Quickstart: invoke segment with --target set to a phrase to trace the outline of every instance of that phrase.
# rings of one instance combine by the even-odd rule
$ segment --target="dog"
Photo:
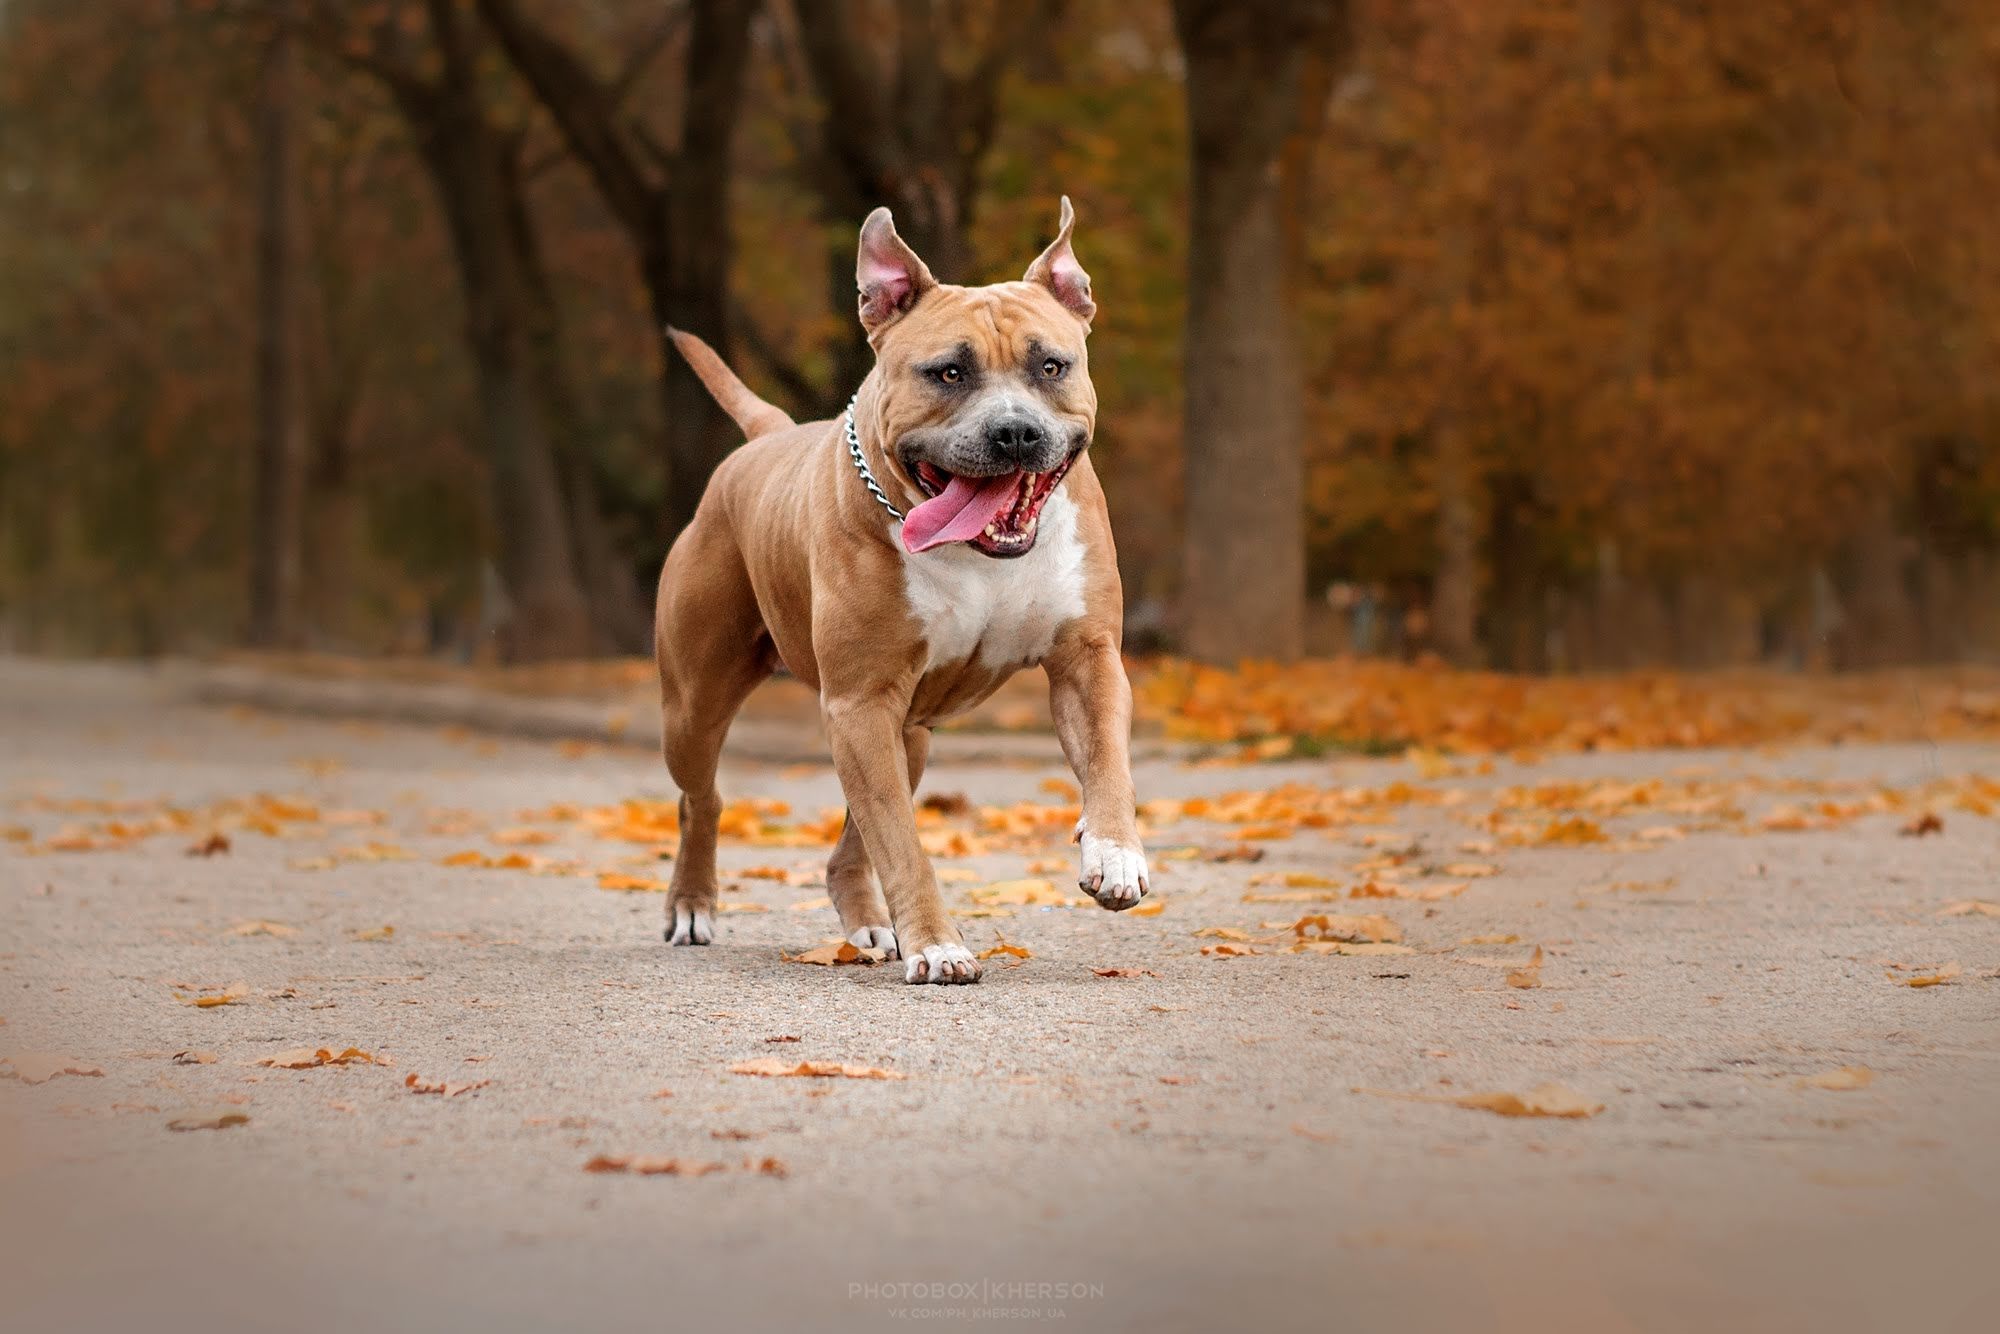
[[[1058,234],[1018,281],[967,288],[938,283],[880,208],[861,227],[857,259],[858,313],[876,360],[842,418],[800,425],[750,391],[703,341],[679,330],[671,336],[702,382],[749,439],[723,461],[662,570],[655,620],[665,763],[680,791],[681,843],[671,876],[666,939],[674,945],[710,944],[717,896],[718,759],[729,724],[751,690],[780,664],[817,693],[848,815],[827,867],[828,892],[849,942],[903,961],[907,983],[956,984],[978,982],[983,969],[953,924],[920,841],[912,797],[924,771],[933,726],[976,705],[1022,667],[1047,669],[1055,731],[1081,786],[1079,886],[1107,910],[1131,908],[1149,891],[1128,755],[1131,695],[1120,654],[1123,600],[1104,496],[1087,454],[1098,411],[1085,348],[1096,305],[1072,247],[1074,212],[1064,197]]]

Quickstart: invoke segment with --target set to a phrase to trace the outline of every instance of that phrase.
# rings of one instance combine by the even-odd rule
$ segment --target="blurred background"
[[[1093,454],[1112,502],[1134,645],[1218,662],[1356,654],[1531,671],[1754,665],[1815,669],[2000,659],[2000,9],[1974,0],[1720,3],[1715,0],[1299,0],[0,0],[0,649],[151,656],[243,646],[517,662],[646,652],[658,563],[736,435],[662,344],[666,320],[714,341],[754,387],[802,419],[836,412],[870,364],[853,315],[854,233],[878,203],[944,281],[1014,278],[1050,236],[1066,191],[1100,308],[1091,348],[1102,413]]]

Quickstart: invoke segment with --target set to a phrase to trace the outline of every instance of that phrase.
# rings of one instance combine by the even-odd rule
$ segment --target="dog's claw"
[[[928,946],[921,951],[907,956],[905,982],[911,984],[960,984],[978,982],[983,970],[978,960],[963,944],[953,943]]]
[[[861,949],[875,948],[883,950],[885,960],[894,960],[900,957],[896,938],[893,929],[888,926],[864,926],[857,929],[847,937],[850,943]]]
[[[714,937],[713,915],[710,910],[682,904],[673,904],[670,921],[664,937],[670,945],[710,945]]]

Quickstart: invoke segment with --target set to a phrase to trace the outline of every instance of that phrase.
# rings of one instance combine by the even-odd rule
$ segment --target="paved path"
[[[972,988],[904,988],[895,969],[785,963],[833,932],[817,888],[742,877],[744,868],[811,866],[821,850],[725,845],[737,889],[717,947],[671,951],[659,941],[659,895],[602,891],[593,878],[441,866],[455,852],[524,853],[646,876],[637,848],[551,818],[551,844],[495,843],[529,809],[671,796],[650,756],[385,727],[285,721],[175,703],[141,671],[0,662],[0,946],[0,1055],[55,1053],[103,1075],[0,1081],[0,1295],[9,1329],[527,1329],[902,1328],[923,1312],[1091,1329],[1990,1330],[2000,1303],[2000,917],[1939,914],[1957,901],[2000,898],[2000,819],[1979,816],[1970,774],[2000,775],[1995,747],[1582,757],[1424,779],[1403,763],[1363,761],[1243,768],[1142,767],[1147,799],[1306,783],[1282,808],[1330,810],[1324,788],[1371,788],[1355,809],[1384,824],[1297,828],[1254,864],[1158,859],[1159,916],[1035,905],[965,922],[976,948],[1002,934],[1034,956]],[[1251,879],[1292,870],[1354,884],[1399,852],[1404,893],[1450,883],[1461,860],[1497,866],[1455,896],[1247,903],[1244,895],[1310,892]],[[1288,920],[1318,911],[1386,914],[1415,954],[1290,954]],[[264,813],[283,838],[236,829],[228,854],[188,857],[189,832],[138,837],[158,801]],[[1356,1090],[1447,1098],[1553,1082],[1605,1107],[1589,1119],[1522,1119]],[[1051,802],[1052,761],[939,769],[925,787],[990,803]],[[825,769],[734,764],[724,791],[785,799],[804,820],[839,800]],[[1567,781],[1544,794],[1550,822],[1593,810],[1607,843],[1512,847],[1506,834],[1547,824],[1502,788]],[[772,1056],[888,1068],[904,1080],[747,1078],[730,1065]],[[255,1063],[286,1050],[356,1046],[395,1063],[283,1071]],[[726,1166],[705,1176],[586,1173],[587,1160],[640,1154]],[[947,859],[985,881],[1023,877],[1055,844]],[[1155,849],[1225,845],[1242,827],[1183,820],[1156,833]],[[243,803],[259,792],[314,804],[320,819],[285,821]],[[450,1097],[410,1092],[410,1077],[491,1083]],[[198,1008],[176,997],[243,981],[238,1003]],[[1845,1066],[1872,1072],[1863,1089],[1799,1086]],[[172,1132],[171,1119],[246,1114],[235,1128]],[[67,828],[123,847],[43,852]],[[1940,811],[1942,834],[1899,837],[1920,806]],[[1891,981],[1957,961],[1951,982],[1917,989]],[[1661,780],[1639,809],[1610,780]],[[1539,988],[1506,985],[1539,944]],[[69,798],[130,800],[127,812],[63,807]],[[1475,824],[1500,799],[1503,833]]]

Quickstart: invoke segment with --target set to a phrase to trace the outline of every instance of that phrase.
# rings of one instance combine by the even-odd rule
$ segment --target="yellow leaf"
[[[1537,945],[1530,960],[1520,968],[1510,971],[1505,979],[1509,988],[1526,989],[1538,988],[1542,985],[1540,977],[1544,956],[1542,947]]]
[[[998,882],[969,892],[969,897],[975,902],[991,906],[1004,905],[1038,905],[1067,906],[1073,902],[1072,898],[1057,890],[1051,882],[1045,879],[1020,879]]]
[[[1832,1091],[1854,1091],[1868,1087],[1873,1081],[1875,1072],[1864,1066],[1844,1066],[1799,1079],[1794,1083],[1797,1088],[1813,1088]]]
[[[656,878],[613,871],[601,871],[598,876],[599,887],[607,890],[645,892],[667,892],[670,887],[668,882]]]
[[[1885,976],[1891,981],[1912,988],[1924,988],[1941,985],[1949,982],[1961,975],[1962,967],[1958,962],[1952,961],[1933,972],[1900,976],[1893,972],[1885,972]]]
[[[378,927],[361,929],[351,933],[351,939],[362,942],[376,942],[390,940],[395,934],[395,926],[386,924]]]
[[[212,1008],[239,1003],[249,995],[248,983],[239,981],[230,984],[221,991],[195,995],[182,995],[178,997],[182,1003],[197,1008]]]
[[[1249,934],[1239,929],[1222,927],[1206,927],[1193,932],[1194,937],[1210,937],[1225,940],[1246,941],[1252,938]]]
[[[297,928],[274,922],[262,920],[254,920],[235,923],[225,933],[232,936],[257,936],[290,937],[298,934]]]
[[[1471,879],[1492,876],[1498,874],[1498,867],[1491,863],[1452,863],[1443,868],[1443,874],[1456,878]]]

